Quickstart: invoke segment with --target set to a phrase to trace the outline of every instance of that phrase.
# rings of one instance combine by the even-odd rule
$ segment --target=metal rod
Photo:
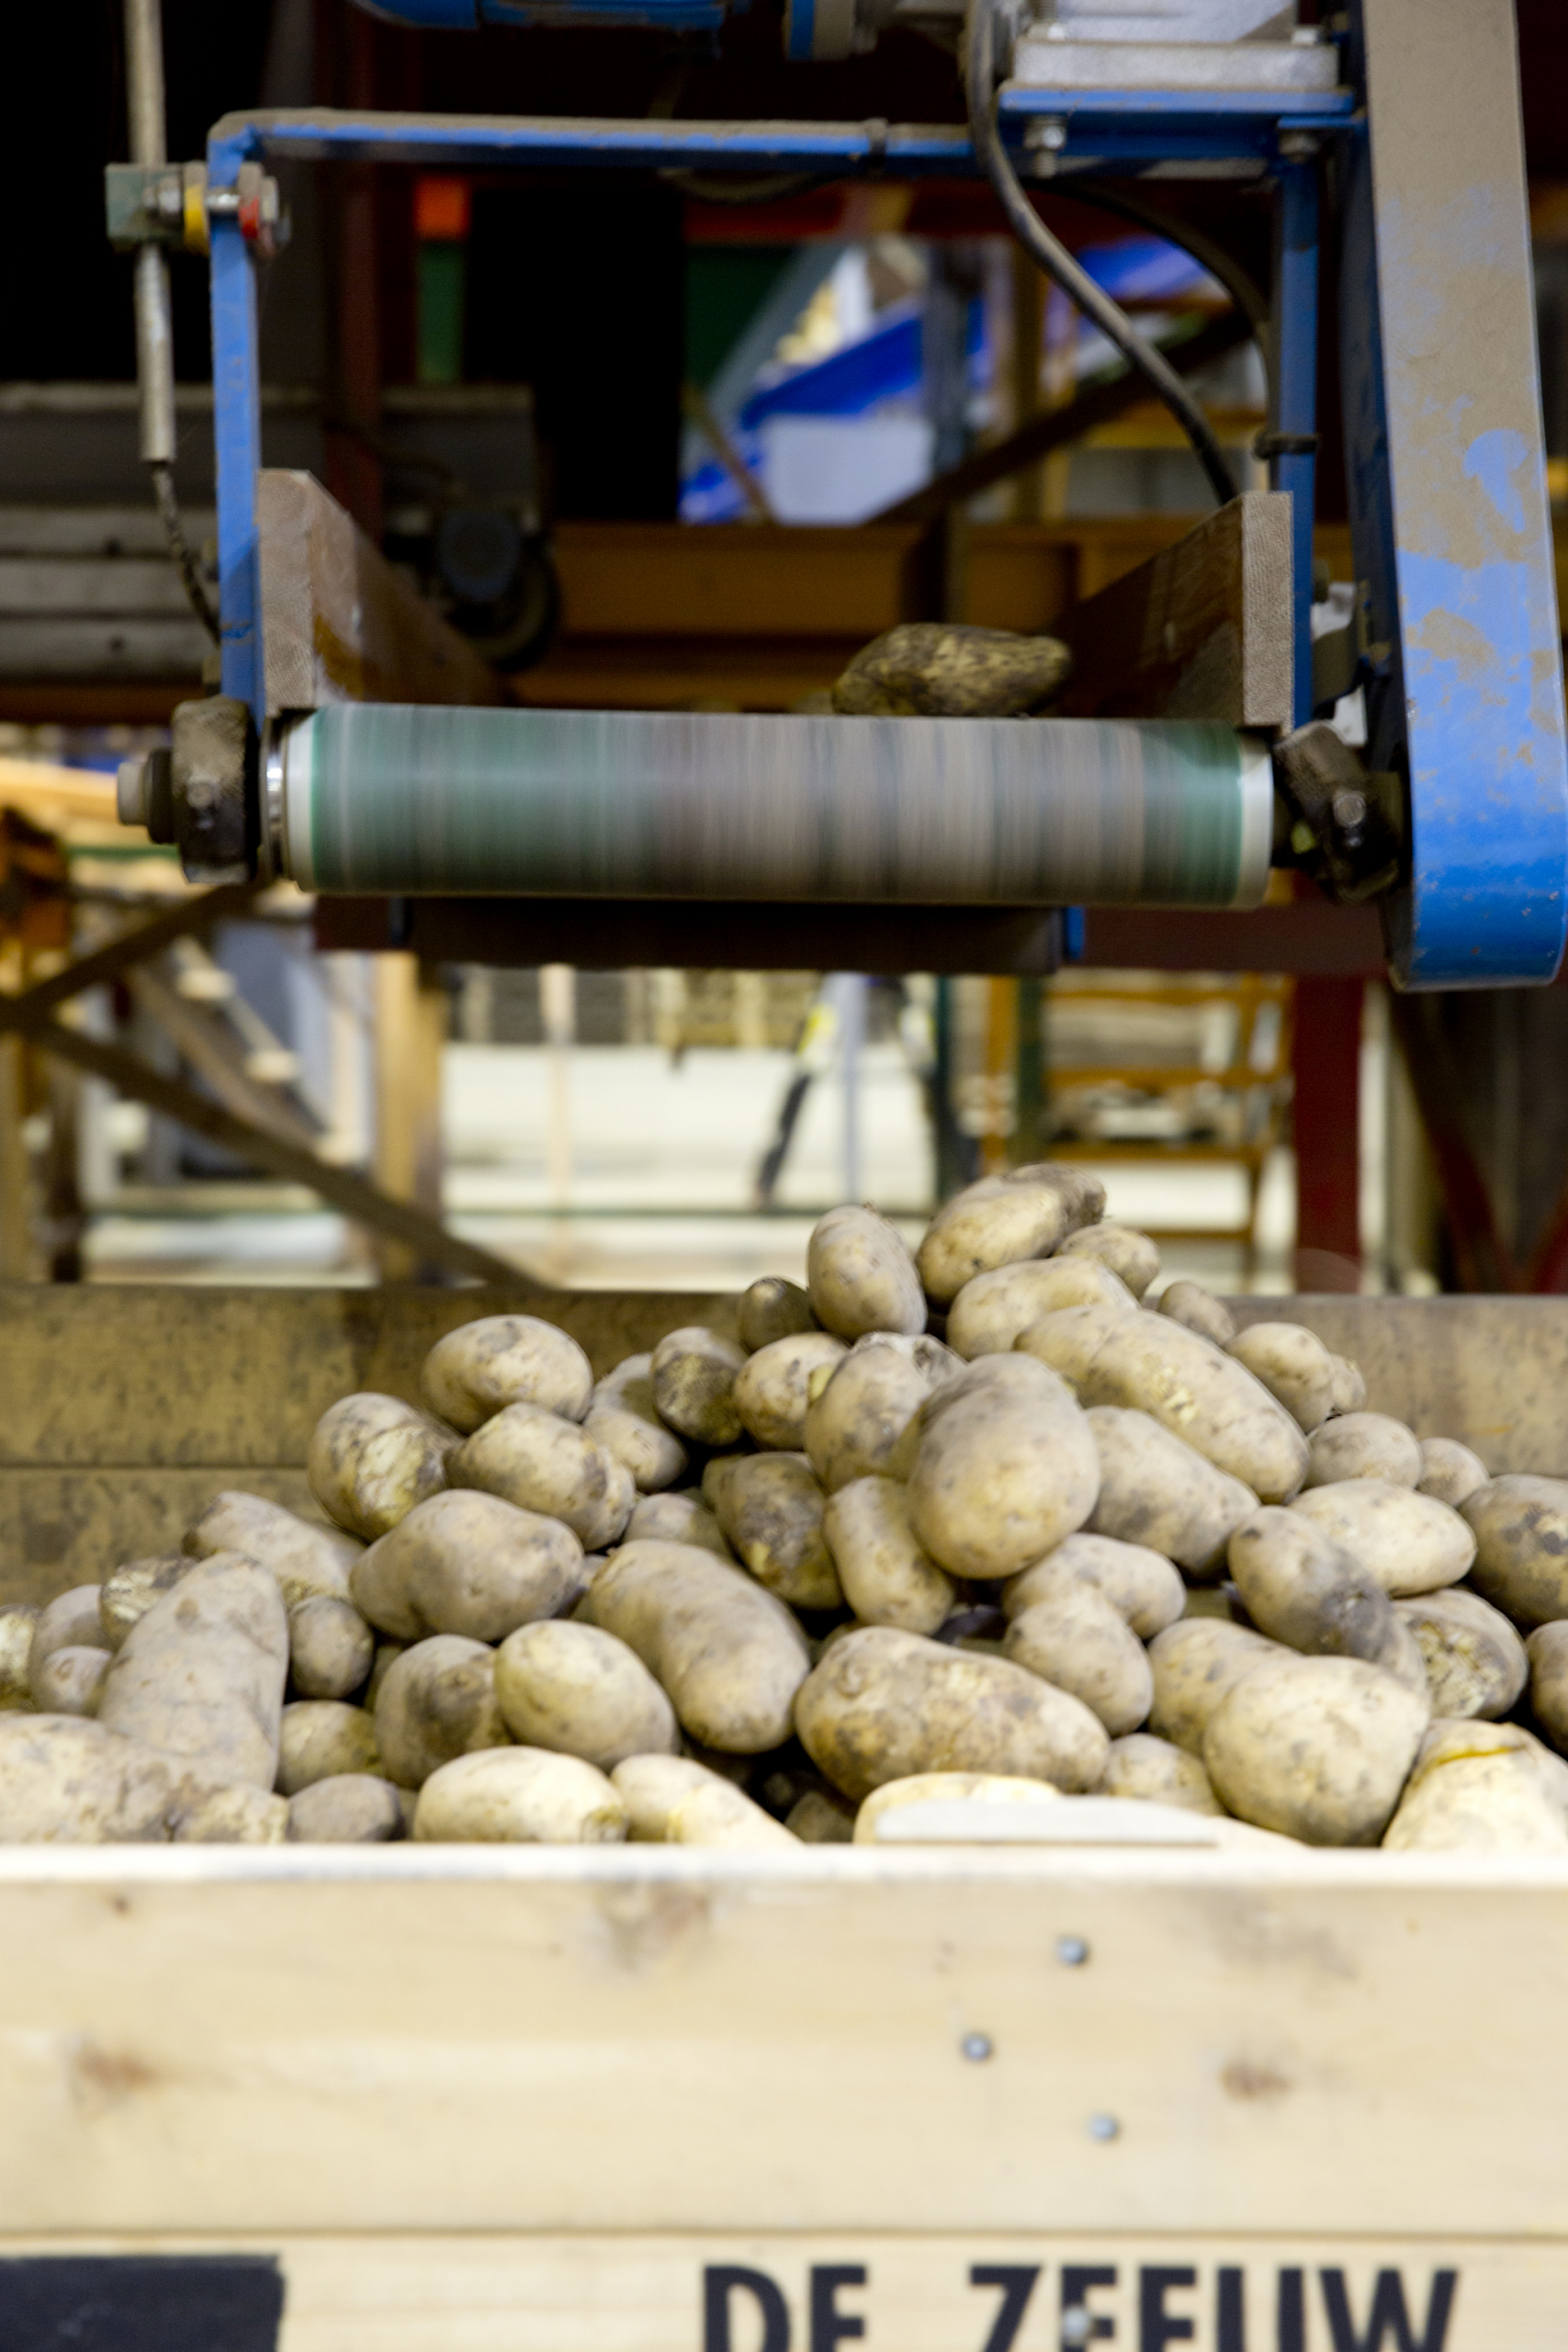
[[[130,161],[145,166],[160,166],[167,162],[165,137],[165,101],[160,0],[125,0],[124,14]]]

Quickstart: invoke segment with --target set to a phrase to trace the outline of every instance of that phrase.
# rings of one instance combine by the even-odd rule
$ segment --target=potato
[[[1436,1715],[1440,1717],[1497,1719],[1508,1713],[1521,1696],[1529,1674],[1526,1647],[1506,1617],[1469,1589],[1456,1587],[1395,1603],[1396,1612],[1411,1631],[1424,1660]]]
[[[310,1438],[307,1466],[311,1492],[334,1523],[370,1542],[390,1531],[411,1509],[446,1484],[446,1464],[455,1443],[449,1433],[416,1409],[391,1396],[369,1393],[347,1396],[327,1409]]]
[[[967,1771],[935,1771],[917,1774],[885,1784],[874,1791],[860,1807],[854,1822],[853,1843],[877,1844],[880,1826],[888,1815],[921,1804],[956,1804],[978,1806],[1039,1804],[1059,1800],[1062,1792],[1051,1783],[1035,1778]]]
[[[1387,1828],[1430,1718],[1429,1701],[1400,1680],[1360,1659],[1277,1652],[1245,1673],[1224,1694],[1209,1720],[1201,1752],[1211,1781],[1224,1805],[1243,1820],[1315,1845],[1377,1845]]]
[[[286,1837],[289,1842],[353,1843],[392,1842],[405,1835],[403,1811],[398,1789],[371,1771],[347,1771],[313,1781],[291,1797],[288,1804]]]
[[[28,1681],[35,1684],[38,1674],[56,1651],[70,1646],[103,1646],[100,1612],[101,1585],[94,1584],[73,1588],[46,1603],[34,1620],[28,1658]]]
[[[113,1653],[98,1645],[71,1645],[51,1651],[30,1679],[34,1702],[39,1713],[77,1716],[94,1715]]]
[[[334,1530],[315,1526],[276,1504],[241,1491],[224,1490],[216,1495],[184,1537],[184,1551],[197,1557],[226,1550],[243,1554],[276,1575],[288,1607],[317,1595],[348,1599],[350,1570],[363,1549],[361,1543]]]
[[[453,1488],[419,1505],[355,1563],[350,1580],[354,1603],[372,1624],[407,1643],[444,1632],[494,1644],[521,1625],[557,1613],[581,1587],[583,1554],[580,1540],[561,1521],[485,1492]]]
[[[716,1775],[680,1795],[668,1815],[664,1841],[673,1844],[797,1850],[799,1842],[795,1834],[734,1785]]]
[[[508,1406],[524,1402],[574,1422],[582,1420],[594,1385],[592,1366],[584,1351],[565,1332],[540,1318],[521,1315],[502,1315],[476,1319],[445,1335],[429,1351],[421,1372],[421,1393],[433,1414],[463,1435],[470,1435],[489,1419]]]
[[[1313,1488],[1296,1498],[1290,1508],[1308,1518],[1356,1556],[1393,1597],[1402,1598],[1428,1592],[1454,1583],[1466,1575],[1475,1555],[1475,1538],[1460,1515],[1435,1499],[1381,1479],[1359,1478]]]
[[[520,1745],[578,1756],[606,1772],[630,1754],[675,1753],[680,1740],[674,1713],[668,1697],[634,1651],[613,1634],[586,1624],[547,1621],[519,1627],[502,1643],[495,1660],[495,1696],[510,1734]]]
[[[1476,1550],[1472,1581],[1476,1588],[1524,1630],[1568,1616],[1568,1480],[1512,1473],[1489,1482],[1466,1498],[1460,1514],[1474,1532]]]
[[[1235,1320],[1223,1302],[1201,1284],[1184,1279],[1168,1283],[1154,1310],[1189,1328],[1222,1349],[1228,1348],[1236,1332]]]
[[[1005,1656],[1083,1702],[1098,1716],[1112,1738],[1129,1735],[1146,1720],[1153,1699],[1153,1679],[1146,1651],[1106,1595],[1095,1584],[1068,1577],[1048,1597],[1033,1601],[1011,1619],[1004,1643]]]
[[[1148,1647],[1154,1688],[1148,1727],[1155,1735],[1201,1758],[1204,1736],[1210,1717],[1233,1684],[1261,1662],[1285,1655],[1279,1645],[1226,1619],[1203,1616],[1185,1618],[1157,1635]]]
[[[1087,1705],[1007,1659],[964,1652],[891,1627],[867,1627],[843,1633],[828,1646],[795,1701],[795,1730],[811,1760],[844,1794],[860,1799],[886,1782],[929,1771],[997,1772],[1048,1781],[1066,1790],[1087,1790],[1100,1779],[1110,1745],[1102,1724]]]
[[[1059,1260],[1098,1260],[1108,1267],[1139,1302],[1161,1269],[1157,1247],[1149,1236],[1134,1228],[1108,1221],[1082,1227],[1064,1239],[1055,1254]]]
[[[626,1758],[615,1766],[609,1777],[626,1811],[628,1838],[635,1842],[665,1842],[671,1815],[677,1804],[694,1791],[711,1785],[728,1788],[733,1785],[705,1766],[687,1757],[660,1753]]]
[[[511,1744],[495,1694],[495,1653],[479,1643],[455,1635],[435,1635],[409,1647],[390,1664],[376,1698],[373,1724],[385,1776],[402,1787],[418,1788],[440,1767],[458,1756]]]
[[[1214,1817],[1224,1813],[1199,1757],[1151,1733],[1135,1732],[1112,1741],[1104,1772],[1094,1794],[1159,1803]]]
[[[104,1727],[186,1760],[217,1779],[271,1791],[276,1778],[288,1649],[287,1615],[281,1592],[272,1573],[240,1555],[220,1553],[197,1564],[130,1629],[105,1677],[96,1713]]]
[[[646,1497],[638,1500],[625,1532],[624,1542],[658,1540],[698,1546],[730,1563],[734,1556],[717,1520],[696,1489],[677,1493]]]
[[[962,1360],[935,1338],[888,1334],[863,1339],[826,1377],[814,1376],[804,1427],[804,1447],[819,1480],[829,1494],[866,1475],[908,1477],[919,1442],[919,1414],[928,1396],[964,1368]]]
[[[805,1844],[827,1844],[852,1842],[858,1810],[836,1792],[825,1788],[808,1788],[796,1801],[785,1817],[784,1826],[796,1839]]]
[[[1064,1580],[1082,1580],[1098,1587],[1133,1633],[1145,1642],[1181,1617],[1187,1597],[1184,1583],[1168,1558],[1145,1546],[1080,1531],[1004,1586],[998,1598],[1010,1620],[1040,1600],[1053,1597]]]
[[[1359,1364],[1330,1351],[1332,1387],[1332,1411],[1337,1415],[1362,1411],[1367,1404],[1367,1390],[1364,1376]]]
[[[1195,1577],[1217,1574],[1224,1565],[1230,1534],[1258,1505],[1251,1488],[1216,1469],[1211,1462],[1145,1412],[1111,1407],[1095,1407],[1086,1416],[1101,1465],[1100,1487],[1086,1532],[1161,1554]]]
[[[1529,1665],[1530,1706],[1538,1722],[1559,1752],[1568,1755],[1568,1620],[1556,1620],[1537,1628],[1529,1635],[1526,1645]]]
[[[1083,1525],[1095,1505],[1100,1471],[1092,1435],[1065,1381],[1026,1354],[984,1358],[939,1390],[923,1409],[919,1448],[908,1482],[911,1524],[928,1554],[950,1574],[991,1580],[1015,1574]]]
[[[1176,1321],[1141,1309],[1123,1316],[1083,1307],[1047,1317],[1022,1336],[1019,1347],[1066,1374],[1086,1407],[1111,1406],[1145,1411],[1227,1475],[1245,1483],[1264,1501],[1280,1503],[1297,1491],[1308,1465],[1306,1440],[1292,1418],[1243,1364],[1204,1337]]]
[[[1376,1478],[1412,1488],[1419,1486],[1423,1448],[1412,1430],[1399,1421],[1371,1411],[1339,1415],[1320,1424],[1309,1438],[1310,1466],[1303,1485],[1306,1489],[1360,1478]]]
[[[706,1466],[703,1489],[738,1557],[762,1586],[800,1609],[833,1609],[842,1605],[843,1594],[822,1527],[825,1498],[804,1453],[775,1453],[716,1458]]]
[[[862,1623],[893,1625],[919,1634],[934,1634],[953,1609],[955,1588],[951,1578],[931,1559],[912,1530],[907,1489],[902,1483],[886,1476],[860,1477],[829,1497],[823,1515],[823,1532],[845,1599]]]
[[[478,1488],[525,1510],[559,1520],[576,1535],[585,1551],[601,1549],[619,1538],[632,1511],[636,1491],[630,1472],[581,1428],[530,1404],[522,1403],[503,1408],[469,1438],[452,1458],[447,1472],[451,1487]]]
[[[1004,1266],[977,1275],[960,1291],[948,1312],[947,1342],[964,1359],[1010,1351],[1023,1332],[1044,1315],[1076,1306],[1095,1306],[1121,1311],[1133,1311],[1137,1301],[1111,1270],[1093,1257],[1055,1257]]]
[[[869,1207],[845,1205],[830,1211],[815,1225],[807,1245],[807,1291],[812,1312],[824,1329],[850,1341],[870,1332],[924,1333],[928,1311],[919,1272],[908,1247],[894,1227]]]
[[[169,1838],[180,1797],[191,1793],[192,1781],[180,1761],[108,1729],[101,1722],[62,1715],[12,1713],[0,1718],[0,1843],[163,1843]]]
[[[371,1628],[350,1600],[315,1595],[288,1611],[290,1679],[303,1700],[344,1701],[366,1683],[374,1661],[375,1639]]]
[[[738,1335],[742,1350],[750,1354],[775,1340],[817,1329],[807,1290],[781,1276],[763,1276],[753,1282],[740,1296],[738,1318]]]
[[[279,1844],[287,1838],[288,1803],[278,1795],[244,1784],[212,1784],[192,1788],[176,1804],[169,1818],[173,1842],[217,1844]]]
[[[130,1627],[168,1590],[189,1573],[196,1563],[189,1555],[180,1553],[140,1558],[115,1567],[100,1588],[100,1640],[112,1651],[118,1649]]]
[[[33,1634],[39,1611],[29,1603],[0,1603],[0,1711],[31,1708],[32,1702],[28,1672]]]
[[[829,1375],[848,1352],[843,1340],[823,1330],[781,1339],[752,1353],[735,1380],[734,1401],[745,1430],[759,1446],[797,1452],[803,1448],[812,1375],[825,1371]]]
[[[378,1642],[369,1678],[359,1703],[369,1713],[373,1713],[387,1674],[397,1658],[401,1656],[409,1645],[405,1642]]]
[[[793,1701],[810,1667],[805,1635],[785,1605],[745,1575],[696,1546],[640,1539],[615,1551],[596,1577],[592,1592],[596,1623],[631,1645],[666,1690],[684,1731],[709,1748],[743,1755],[761,1754],[780,1746],[790,1735]]]
[[[684,1327],[666,1335],[652,1352],[651,1372],[654,1398],[660,1418],[681,1435],[713,1447],[733,1446],[742,1434],[742,1425],[734,1396],[735,1379],[747,1360],[739,1348],[703,1327]]]
[[[689,1465],[687,1451],[679,1439],[659,1420],[654,1402],[650,1353],[629,1357],[596,1386],[582,1423],[586,1432],[628,1469],[639,1492],[661,1491],[685,1475]]]
[[[1484,1725],[1468,1720],[1433,1723],[1382,1844],[1390,1851],[1562,1852],[1568,1846],[1568,1817],[1560,1793],[1542,1771],[1535,1744],[1520,1727],[1505,1724]]]
[[[414,1840],[588,1844],[618,1843],[626,1838],[626,1809],[605,1775],[576,1757],[526,1747],[463,1755],[435,1770],[421,1787],[412,1829]]]
[[[361,1708],[340,1701],[296,1701],[282,1711],[276,1788],[284,1796],[292,1797],[311,1784],[326,1779],[377,1774],[380,1762],[372,1716]]]
[[[1333,1400],[1334,1377],[1331,1354],[1316,1334],[1297,1324],[1282,1322],[1258,1322],[1237,1333],[1228,1345],[1228,1352],[1257,1376],[1307,1433],[1329,1417]]]
[[[1402,1621],[1381,1581],[1359,1557],[1294,1508],[1261,1507],[1233,1533],[1227,1552],[1231,1573],[1253,1624],[1267,1636],[1303,1654],[1353,1657],[1382,1667],[1424,1693],[1427,1688],[1424,1663],[1411,1629]]]
[[[1421,1469],[1416,1489],[1458,1510],[1488,1482],[1489,1475],[1481,1460],[1467,1447],[1451,1439],[1435,1438],[1420,1442]]]
[[[1104,1186],[1086,1170],[1055,1163],[1038,1163],[987,1177],[958,1193],[938,1210],[915,1256],[925,1294],[940,1306],[949,1305],[973,1276],[998,1266],[1050,1255],[1069,1234],[1100,1219],[1104,1210]]]

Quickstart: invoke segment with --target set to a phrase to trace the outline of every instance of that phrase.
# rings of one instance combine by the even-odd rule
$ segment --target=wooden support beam
[[[250,1124],[265,1125],[312,1150],[318,1135],[296,1104],[276,1088],[256,1081],[243,1069],[242,1044],[208,1008],[186,1000],[159,976],[141,968],[131,973],[130,985],[139,1003],[161,1027],[185,1060],[235,1115]]]
[[[375,1132],[372,1168],[378,1189],[389,1197],[412,1205],[438,1230],[442,1206],[441,1063],[446,1022],[446,998],[432,963],[396,950],[378,956],[374,967]],[[398,1237],[382,1235],[376,1251],[383,1281],[411,1281],[421,1277],[420,1253]]]

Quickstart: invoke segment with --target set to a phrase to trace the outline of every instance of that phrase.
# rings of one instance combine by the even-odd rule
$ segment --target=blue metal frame
[[[1320,206],[1318,166],[1314,157],[1288,162],[1280,169],[1276,220],[1273,323],[1272,432],[1311,444],[1315,439]],[[1313,716],[1311,612],[1313,604],[1315,456],[1311,447],[1293,452],[1279,452],[1270,458],[1271,487],[1292,496],[1294,718],[1299,726]]]

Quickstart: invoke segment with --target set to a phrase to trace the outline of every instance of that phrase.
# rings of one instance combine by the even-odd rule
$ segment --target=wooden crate
[[[1559,2352],[1568,2337],[1568,1866],[1540,1860],[975,1846],[755,1854],[657,1849],[8,1849],[0,1862],[0,2346],[131,2352],[1048,2352],[1078,2337],[1153,2352]],[[0,1297],[0,1490],[91,1486],[102,1566],[116,1508],[171,1494],[165,1537],[203,1483],[295,1476],[313,1412],[355,1382],[407,1393],[429,1338],[488,1302],[481,1294],[86,1290]],[[1474,1442],[1494,1467],[1560,1464],[1568,1300],[1339,1300],[1247,1301],[1247,1312],[1298,1317],[1364,1362],[1374,1403]],[[564,1297],[558,1311],[603,1362],[677,1318],[722,1317],[724,1301]]]

